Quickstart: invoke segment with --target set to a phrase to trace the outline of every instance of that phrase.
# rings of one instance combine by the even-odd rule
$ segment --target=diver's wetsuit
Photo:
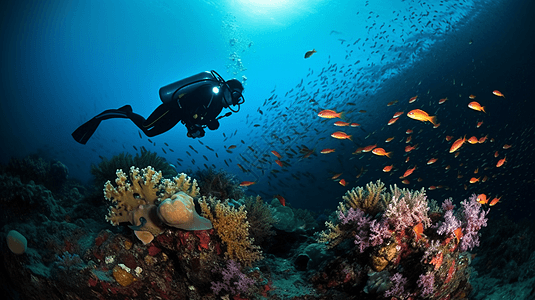
[[[167,131],[175,126],[179,121],[183,122],[188,130],[188,136],[193,137],[200,137],[204,136],[204,131],[203,126],[206,126],[213,131],[219,127],[219,122],[216,118],[223,109],[223,100],[224,90],[216,90],[219,92],[214,92],[214,87],[219,87],[218,82],[207,81],[189,93],[176,95],[177,100],[162,104],[146,119],[140,115],[133,112],[130,104],[117,109],[111,109],[103,112],[82,125],[71,134],[75,140],[82,144],[86,144],[89,139],[95,131],[102,120],[113,118],[128,118],[149,137],[155,136]]]

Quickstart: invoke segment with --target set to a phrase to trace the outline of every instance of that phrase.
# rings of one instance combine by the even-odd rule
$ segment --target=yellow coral
[[[386,207],[386,201],[385,196],[383,193],[385,189],[384,184],[378,179],[376,183],[369,182],[371,183],[366,184],[366,190],[361,187],[356,187],[349,191],[342,197],[345,201],[345,208],[343,206],[341,211],[345,213],[345,209],[354,208],[358,208],[371,215],[374,216],[379,212],[384,210]]]
[[[115,181],[115,186],[108,180],[104,187],[104,197],[116,205],[109,207],[109,214],[105,217],[112,225],[117,226],[119,223],[128,222],[136,227],[136,236],[146,243],[150,242],[154,235],[160,234],[163,230],[161,222],[158,218],[157,211],[157,205],[165,199],[170,198],[181,192],[190,197],[194,197],[199,194],[197,182],[184,174],[172,179],[162,179],[162,171],[156,172],[151,166],[141,169],[131,166],[128,176],[121,170],[116,170],[117,177]]]
[[[247,212],[244,205],[237,209],[230,205],[226,201],[222,202],[212,197],[203,197],[199,202],[203,216],[210,220],[217,234],[226,246],[226,255],[228,259],[232,259],[248,266],[252,266],[252,263],[263,258],[259,246],[253,245],[253,240],[249,235],[249,223],[247,220]]]

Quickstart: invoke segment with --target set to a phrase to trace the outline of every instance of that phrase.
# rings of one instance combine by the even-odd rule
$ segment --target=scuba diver
[[[112,109],[104,111],[79,127],[72,133],[73,139],[82,144],[86,144],[98,127],[101,121],[112,118],[128,118],[149,137],[155,136],[167,131],[175,126],[180,120],[188,129],[187,136],[193,138],[199,138],[205,135],[204,127],[208,127],[211,131],[219,128],[219,119],[230,116],[230,112],[218,117],[223,108],[228,108],[233,112],[238,112],[245,100],[242,94],[244,88],[241,82],[236,79],[224,80],[215,70],[202,72],[160,88],[159,95],[162,102],[147,119],[133,112],[130,105],[126,105],[118,109]],[[238,105],[237,110],[232,109],[230,105]]]

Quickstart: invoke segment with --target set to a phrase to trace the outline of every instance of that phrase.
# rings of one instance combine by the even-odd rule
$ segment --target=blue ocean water
[[[472,251],[472,299],[533,299],[533,252],[533,212],[535,125],[533,98],[535,91],[535,29],[533,1],[511,0],[401,0],[397,1],[347,0],[319,0],[123,1],[6,1],[0,13],[1,35],[0,101],[1,125],[0,164],[35,154],[46,159],[61,161],[69,169],[69,177],[91,187],[90,166],[124,152],[134,155],[143,148],[157,153],[183,173],[212,167],[235,175],[237,182],[250,181],[256,183],[244,189],[247,196],[260,195],[268,204],[276,194],[284,197],[289,207],[312,210],[321,224],[349,189],[377,180],[414,190],[425,189],[429,199],[440,201],[451,197],[456,205],[473,194],[486,194],[489,198],[502,197],[489,211],[488,227],[481,229],[481,246]],[[238,112],[220,120],[220,128],[199,139],[188,138],[182,123],[158,136],[148,138],[128,119],[104,120],[86,145],[78,144],[70,135],[76,128],[104,110],[130,105],[137,114],[147,117],[161,104],[158,88],[200,72],[215,70],[225,79],[235,78],[243,82],[245,102]],[[71,198],[58,194],[50,217],[44,211],[32,212],[40,218],[25,223],[24,213],[11,224],[2,224],[3,231],[18,229],[29,238],[29,253],[2,265],[2,270],[16,270],[19,262],[42,281],[57,264],[72,269],[82,257],[94,259],[96,253],[70,253],[73,239],[87,249],[95,247],[105,225],[104,216],[89,211],[87,219],[73,220],[59,207]],[[278,241],[299,237],[294,245],[270,245],[268,262],[280,268],[268,274],[278,281],[276,286],[282,294],[287,265],[295,269],[298,264],[277,251],[288,250],[297,255],[312,239],[312,230],[297,234],[278,230]],[[91,276],[79,276],[76,284],[110,290],[104,284],[111,281],[111,270],[95,269]],[[19,211],[36,199],[24,200],[20,208],[3,209],[17,198],[0,197],[3,220],[15,220]],[[437,118],[437,125],[409,118],[407,113],[418,108]],[[312,290],[309,278],[302,274],[299,280],[309,282],[287,292],[297,297]],[[479,139],[450,154],[452,143],[462,137]],[[91,206],[102,208],[104,203],[67,204],[77,214]],[[361,150],[370,144],[392,153],[390,158]],[[317,114],[324,109],[344,113],[342,118],[324,119]],[[11,281],[22,287],[27,283],[14,277],[2,284],[2,290],[11,290]],[[485,107],[485,112],[469,109],[468,104],[474,100]],[[352,139],[335,139],[331,135],[340,130]],[[120,227],[114,229],[118,237],[128,229]],[[334,126],[337,121],[347,122],[346,126]],[[85,230],[86,236],[78,237],[78,230]],[[333,153],[321,154],[324,149],[334,149]],[[387,166],[394,167],[389,173],[382,170]],[[305,59],[305,52],[317,51]],[[402,176],[414,167],[412,175]],[[80,283],[80,278],[94,280]]]
[[[533,123],[531,98],[533,94],[533,31],[524,18],[532,6],[519,1],[320,1],[69,1],[9,3],[2,14],[2,62],[1,109],[3,120],[1,162],[35,153],[59,160],[67,166],[71,177],[90,183],[89,166],[124,151],[135,154],[141,146],[164,157],[180,171],[214,166],[236,175],[239,181],[256,181],[246,192],[269,199],[275,194],[283,195],[293,206],[317,211],[334,208],[349,188],[377,180],[417,189],[442,186],[427,193],[439,201],[451,196],[462,201],[474,192],[502,197],[504,211],[514,210],[533,185]],[[245,101],[239,112],[221,120],[221,127],[196,140],[186,137],[186,129],[181,124],[149,141],[130,120],[116,119],[104,121],[86,145],[77,144],[70,135],[77,127],[104,110],[130,104],[135,112],[147,117],[160,103],[158,88],[204,70],[216,70],[226,79],[237,78],[245,84]],[[463,136],[489,137],[484,144],[464,145],[458,158],[448,152],[451,142]],[[335,127],[333,119],[322,119],[316,115],[325,108],[345,113],[345,121],[360,123],[359,127]],[[440,127],[408,118],[405,113],[413,109],[421,109],[438,118]],[[390,159],[369,153],[353,154],[356,148],[374,144],[394,153]],[[486,109],[486,114],[467,108],[471,93]],[[339,129],[352,136],[352,141],[334,139],[330,135]],[[412,166],[417,166],[406,186],[399,177]],[[408,135],[418,148],[409,154],[404,151]],[[388,122],[397,111],[405,112],[394,125],[387,126]],[[277,165],[272,150],[281,154],[284,167]],[[505,167],[495,168],[496,161],[507,156]],[[387,174],[381,170],[389,164],[395,169]],[[335,149],[334,153],[320,154],[325,147]],[[506,98],[494,96],[492,90],[500,90]],[[480,178],[480,183],[468,184],[470,177]],[[305,60],[304,54],[313,49],[318,51]],[[425,163],[431,158],[439,159],[432,166]],[[439,99],[448,97],[447,102],[438,105]],[[511,149],[503,150],[504,143],[512,145]],[[337,180],[330,179],[341,172]]]

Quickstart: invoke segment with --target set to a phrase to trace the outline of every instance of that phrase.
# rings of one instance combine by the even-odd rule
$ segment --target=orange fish
[[[438,124],[434,124],[433,127],[434,128],[438,128],[439,127],[441,123],[436,123]]]
[[[451,167],[451,165],[448,165],[444,168],[447,170],[449,170]]]
[[[427,188],[430,190],[435,190],[436,188],[436,186],[431,186]]]
[[[409,99],[409,103],[412,103],[416,101],[418,97],[419,96],[415,96]]]
[[[472,100],[476,98],[476,96],[472,94],[470,96],[469,94],[469,99],[473,99]]]
[[[286,206],[285,203],[286,202],[284,197],[281,197],[283,196],[276,194],[278,195],[274,195],[274,197],[278,199],[282,206]]]
[[[387,125],[391,125],[395,123],[398,119],[399,118],[393,118],[389,120]]]
[[[428,160],[427,164],[429,165],[434,163],[438,160],[436,158],[432,158]]]
[[[277,160],[274,161],[281,167],[283,167],[284,166],[282,162],[283,161],[281,161],[277,159]]]
[[[450,141],[453,137],[454,136],[446,136],[446,139],[445,137],[446,141]]]
[[[361,147],[357,148],[354,152],[351,153],[354,155],[359,154],[363,152],[363,148],[365,147]]]
[[[452,153],[456,151],[464,144],[466,140],[466,135],[465,137],[457,139],[452,145],[449,151],[449,153]]]
[[[468,104],[468,107],[472,109],[477,111],[481,111],[485,113],[486,113],[485,111],[485,107],[481,106],[478,102],[474,101]]]
[[[346,179],[342,179],[338,182],[343,186],[346,186],[347,184],[348,183],[344,180]]]
[[[326,154],[335,152],[335,149],[331,149],[327,148],[320,151],[321,154]]]
[[[416,241],[418,241],[421,237],[422,232],[423,234],[424,229],[423,225],[421,222],[419,223],[413,227],[413,229],[415,233],[416,237]]]
[[[333,124],[336,126],[347,126],[351,123],[348,122],[338,121]]]
[[[393,116],[393,118],[397,118],[403,114],[405,112],[396,112]]]
[[[273,150],[270,152],[278,158],[281,159],[282,157],[277,151]]]
[[[330,135],[334,138],[339,139],[347,139],[351,140],[351,135],[347,135],[347,134],[341,131],[338,131],[333,133]]]
[[[250,186],[256,184],[256,181],[244,181],[240,183],[240,185],[241,187],[245,187]]]
[[[498,151],[496,151],[494,155],[494,156],[496,159],[499,155]]]
[[[231,145],[227,148],[229,150],[233,149],[237,147],[236,145]]]
[[[503,157],[505,158],[499,160],[496,165],[496,167],[501,167],[506,161],[506,157]]]
[[[487,197],[485,194],[479,194],[476,199],[477,201],[478,202],[483,205],[487,204],[489,199]]]
[[[390,166],[386,166],[383,168],[383,172],[390,172],[392,170],[393,166],[394,165],[388,165]]]
[[[416,164],[412,169],[407,169],[401,178],[405,178],[412,174],[416,168]]]
[[[409,184],[411,182],[407,179],[405,179],[401,181],[403,182],[401,183],[405,184]]]
[[[488,180],[488,176],[485,175],[482,180],[482,182],[486,182]]]
[[[448,100],[447,96],[446,98],[443,98],[439,100],[438,104],[442,104]]]
[[[323,110],[318,113],[318,117],[330,119],[333,118],[342,118],[343,114],[344,114],[343,112],[337,113],[336,111],[332,110]]]
[[[483,121],[481,121],[477,123],[476,128],[480,128],[483,123]]]
[[[472,177],[469,182],[471,183],[475,183],[479,181],[479,176],[478,178]]]
[[[391,153],[393,152],[387,152],[382,148],[374,148],[372,151],[373,154],[380,156],[385,156],[389,158],[391,157]]]
[[[512,145],[506,144],[505,145],[504,144],[502,148],[504,149],[508,149],[512,147]]]
[[[480,143],[484,143],[486,140],[488,135],[485,136],[480,138],[478,142]]]
[[[462,228],[460,227],[455,230],[454,229],[454,234],[457,240],[457,243],[459,243],[461,238],[462,238],[463,234],[462,232]]]
[[[336,179],[344,173],[339,173],[334,175],[330,178],[333,180]]]
[[[405,147],[405,152],[409,152],[417,148],[418,144],[417,144],[413,146],[409,145]]]
[[[315,53],[316,53],[318,52],[314,49],[310,51],[307,51],[304,56],[305,59],[310,57],[311,56]]]
[[[412,134],[413,132],[413,130],[411,129],[407,129],[406,132],[406,134]]]
[[[454,155],[455,159],[456,158],[459,156],[460,152],[456,152]]]
[[[411,142],[412,138],[412,134],[410,137],[409,135],[406,139],[405,143],[407,143]]]
[[[496,90],[495,89],[492,93],[497,96],[505,98],[505,97],[500,91]]]
[[[489,206],[493,206],[499,202],[501,198],[502,197],[497,198],[499,197],[496,197],[490,201]]]
[[[398,101],[399,100],[395,100],[390,102],[387,104],[387,106],[391,106],[397,103]]]
[[[477,174],[479,172],[479,168],[477,168],[474,170],[474,174]]]
[[[358,123],[351,123],[350,126],[353,127],[357,127],[361,125]]]
[[[467,143],[474,144],[475,144],[479,142],[479,140],[474,136],[471,137],[471,138],[467,140],[469,142]]]
[[[425,121],[429,121],[434,125],[438,124],[436,123],[437,121],[436,116],[429,116],[429,114],[428,113],[424,111],[419,109],[414,109],[416,110],[411,110],[411,111],[407,113],[407,116],[413,119],[425,122]]]
[[[389,142],[393,140],[395,137],[390,137],[386,139],[385,142]]]
[[[376,145],[371,145],[367,146],[362,149],[362,152],[369,152],[373,150],[377,145],[375,144]]]
[[[410,159],[410,158],[408,155],[406,159],[405,162],[406,163],[408,163]]]

